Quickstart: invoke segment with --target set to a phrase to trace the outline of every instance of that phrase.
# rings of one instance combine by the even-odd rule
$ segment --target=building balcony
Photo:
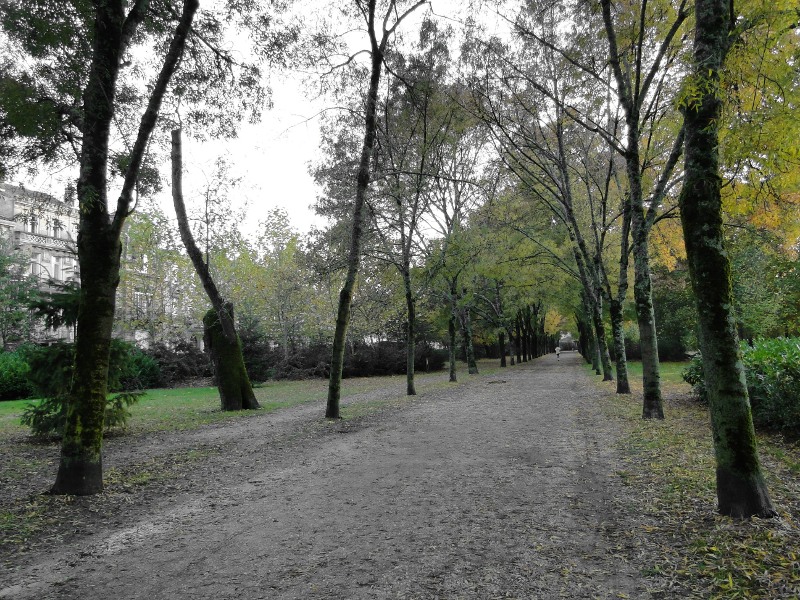
[[[35,247],[65,252],[72,254],[75,252],[75,243],[72,239],[57,237],[41,234],[22,231],[15,231],[14,236],[15,246],[19,248],[28,247]]]

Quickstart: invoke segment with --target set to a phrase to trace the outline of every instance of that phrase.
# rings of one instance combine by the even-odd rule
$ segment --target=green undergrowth
[[[770,600],[800,598],[800,446],[775,435],[759,435],[759,448],[773,502],[779,513],[779,518],[736,521],[716,514],[715,468],[708,410],[690,397],[688,384],[664,383],[665,421],[641,420],[641,393],[626,397],[610,395],[606,408],[608,413],[622,421],[625,434],[620,443],[626,465],[618,474],[640,500],[634,509],[643,512],[643,533],[651,546],[647,551],[649,565],[642,570],[658,597],[672,597],[680,589],[680,597],[719,599],[748,598]]]

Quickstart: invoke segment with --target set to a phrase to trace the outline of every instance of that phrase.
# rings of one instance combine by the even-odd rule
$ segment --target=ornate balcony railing
[[[14,232],[16,246],[22,246],[27,245],[60,250],[68,252],[74,252],[74,241],[69,239],[65,239],[39,234],[21,231]]]

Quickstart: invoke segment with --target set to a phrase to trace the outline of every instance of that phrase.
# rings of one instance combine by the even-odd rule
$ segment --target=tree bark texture
[[[107,175],[109,136],[115,106],[117,77],[123,55],[145,13],[147,2],[137,2],[125,16],[126,3],[121,0],[94,2],[92,61],[83,94],[82,119],[82,144],[79,158],[80,172],[76,188],[80,212],[77,246],[81,280],[81,287],[76,336],[76,355],[58,471],[51,493],[84,495],[102,492],[102,437],[108,382],[109,355],[117,289],[120,279],[121,231],[130,209],[132,191],[138,178],[143,156],[156,121],[164,94],[181,56],[198,4],[197,0],[185,0],[182,13],[141,121],[113,220],[108,211]]]
[[[696,89],[699,96],[685,108],[685,178],[680,200],[681,217],[692,285],[697,304],[700,328],[700,343],[706,387],[709,399],[716,461],[717,493],[720,513],[736,518],[775,516],[759,461],[747,389],[732,308],[731,270],[723,239],[718,148],[718,123],[721,107],[719,96],[719,74],[728,46],[729,4],[727,0],[697,0],[694,51]]]
[[[498,334],[498,347],[500,354],[500,367],[507,367],[506,354],[506,349],[505,332],[501,330]]]
[[[370,80],[366,98],[366,107],[363,140],[357,177],[356,193],[353,210],[347,272],[343,287],[340,292],[333,343],[328,393],[325,417],[331,419],[340,419],[340,405],[341,385],[347,328],[349,324],[352,299],[360,263],[362,235],[364,224],[364,210],[370,178],[370,163],[375,143],[377,122],[376,118],[378,93],[383,61],[383,47],[378,42],[375,31],[375,14],[376,0],[369,0],[368,5],[368,25],[371,47],[371,63]]]
[[[232,342],[225,333],[221,320],[213,307],[206,314],[203,319],[204,329],[204,339],[206,347],[211,356],[223,411],[234,411],[259,408],[259,404],[256,399],[244,363],[241,342],[237,335]],[[227,302],[223,309],[227,312],[226,318],[233,322],[233,306]]]

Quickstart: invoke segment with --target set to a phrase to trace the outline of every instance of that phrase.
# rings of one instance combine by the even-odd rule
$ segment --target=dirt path
[[[384,410],[357,423],[322,424],[301,409],[240,421],[237,425],[199,434],[232,454],[204,459],[168,494],[156,493],[131,503],[130,512],[97,520],[95,534],[79,536],[52,551],[26,555],[26,564],[0,576],[0,598],[28,599],[185,598],[198,599],[323,598],[649,598],[637,568],[634,545],[625,542],[629,516],[623,512],[626,491],[615,475],[614,432],[596,405],[596,392],[583,374],[577,354],[565,353],[558,362],[553,355],[454,387],[428,393],[399,409]]]

